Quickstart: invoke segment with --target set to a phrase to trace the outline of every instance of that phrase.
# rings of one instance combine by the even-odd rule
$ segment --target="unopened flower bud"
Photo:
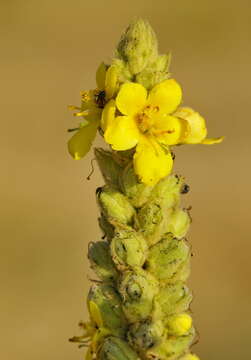
[[[120,176],[121,171],[122,169],[121,167],[114,159],[112,152],[104,150],[101,148],[96,148],[95,151],[95,156],[104,179],[107,185],[118,187],[118,183]]]
[[[154,86],[162,81],[166,80],[169,76],[168,70],[169,68],[171,56],[172,55],[168,54],[166,55],[162,55],[158,56],[154,62],[150,64],[139,73],[136,77],[137,82],[141,84],[148,90],[152,89]]]
[[[131,224],[135,215],[135,211],[133,207],[124,195],[112,188],[108,187],[103,187],[98,193],[98,201],[101,207],[101,210],[108,219],[109,222],[117,222],[123,224]]]
[[[143,206],[149,198],[150,195],[153,188],[152,186],[148,186],[138,181],[137,177],[135,173],[132,165],[131,164],[125,168],[120,179],[120,183],[122,190],[134,207],[138,208]]]
[[[190,290],[185,286],[183,282],[178,282],[174,284],[168,284],[166,287],[162,288],[154,300],[155,303],[154,310],[157,316],[163,317],[173,315],[178,313],[187,311],[192,300],[192,295]]]
[[[123,309],[126,316],[129,322],[133,322],[143,320],[147,318],[150,314],[152,310],[153,306],[153,300],[154,296],[158,293],[159,289],[159,285],[155,278],[149,273],[140,268],[133,271],[126,271],[123,275],[122,280],[119,286],[119,291],[122,297],[123,301]]]
[[[176,336],[182,336],[188,333],[192,326],[192,320],[191,316],[186,313],[183,313],[179,314],[169,317],[167,321],[168,331],[169,329],[169,334]]]
[[[111,243],[111,252],[112,258],[118,269],[121,271],[129,267],[133,268],[142,266],[144,264],[147,254],[148,247],[146,242],[142,235],[133,230],[126,230],[118,229]]]
[[[88,249],[88,255],[91,265],[92,268],[99,277],[101,279],[105,281],[112,282],[113,282],[117,279],[118,275],[118,273],[113,263],[112,258],[110,252],[109,244],[107,242],[103,241],[97,241],[99,242],[94,242],[90,243],[90,245]]]
[[[151,319],[146,319],[145,321],[141,322],[137,322],[135,323],[131,326],[127,335],[129,341],[132,345],[134,347],[140,352],[144,351],[151,347],[152,347],[157,343],[159,343],[162,337],[165,330],[163,324],[161,320],[157,320],[153,322],[152,321]]]
[[[121,307],[121,301],[119,296],[114,290],[111,286],[103,284],[95,284],[90,290],[88,296],[88,304],[90,313],[92,317],[97,317],[98,321],[94,318],[93,320],[100,326],[104,327],[110,330],[114,334],[120,336],[124,334],[125,329],[126,325],[126,321]],[[94,308],[94,305],[97,310],[95,310],[95,315],[91,308]]]
[[[162,240],[150,248],[145,267],[148,271],[161,281],[170,281],[176,274],[176,280],[178,277],[178,273],[183,264],[190,256],[190,249],[187,243],[183,240],[179,240],[174,238],[172,234],[167,234]]]
[[[117,53],[116,55],[126,63],[132,75],[138,74],[140,72],[150,63],[152,63],[156,58],[158,54],[158,45],[156,36],[152,28],[148,22],[144,20],[140,19],[139,20],[133,21],[128,27],[122,36],[117,47]]]
[[[146,351],[145,358],[150,360],[151,359],[165,360],[168,359],[175,359],[180,358],[180,357],[184,352],[191,344],[193,340],[194,336],[194,331],[192,328],[191,331],[186,335],[178,337],[172,336],[167,336],[166,338],[162,338],[162,341],[157,344],[153,347]]]
[[[174,236],[180,239],[180,238],[184,237],[188,230],[191,222],[191,219],[187,211],[179,208],[177,208],[171,213],[166,230],[167,232],[171,232]]]
[[[138,355],[127,343],[127,342],[117,337],[107,337],[104,341],[103,345],[100,348],[100,350],[98,354],[98,359],[101,360],[140,360],[140,359]]]

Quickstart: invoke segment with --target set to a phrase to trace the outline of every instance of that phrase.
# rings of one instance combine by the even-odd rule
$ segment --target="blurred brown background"
[[[158,0],[97,1],[73,0],[1,0],[1,50],[0,63],[1,83],[1,201],[1,266],[0,275],[1,287],[0,310],[1,314],[0,357],[7,360],[75,360],[82,359],[84,352],[66,341],[70,336],[78,334],[77,321],[86,318],[85,298],[90,284],[86,278],[89,273],[86,253],[88,241],[99,239],[100,235],[96,220],[98,214],[93,191],[103,182],[97,168],[90,181],[85,180],[91,169],[90,162],[92,154],[80,162],[72,161],[66,150],[67,128],[74,126],[74,120],[65,106],[70,103],[79,104],[79,90],[95,87],[95,71],[101,60],[109,60],[121,33],[131,19],[140,16],[148,19],[158,34],[161,52],[172,50],[173,58],[171,70],[175,78],[183,85],[184,103],[193,107],[206,117],[210,136],[227,135],[223,145],[183,147],[177,151],[176,171],[185,175],[191,187],[191,194],[184,196],[184,204],[192,204],[193,225],[189,235],[194,250],[193,269],[190,284],[195,294],[193,305],[195,323],[201,335],[200,341],[195,350],[203,360],[225,360],[250,359],[251,314],[250,259],[250,193],[250,137],[251,125],[249,117],[251,47],[250,49],[250,0],[220,0]]]

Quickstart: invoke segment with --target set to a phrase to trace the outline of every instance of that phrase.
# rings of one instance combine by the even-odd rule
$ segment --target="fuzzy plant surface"
[[[196,360],[200,359],[189,350],[196,339],[190,308],[192,294],[186,284],[190,271],[191,248],[186,236],[191,221],[189,211],[181,206],[181,196],[188,192],[189,188],[182,177],[172,173],[175,146],[183,144],[213,144],[222,142],[222,138],[207,138],[207,130],[204,118],[191,108],[181,106],[182,92],[180,85],[169,75],[170,54],[159,55],[156,35],[147,21],[139,19],[132,22],[123,34],[110,64],[101,64],[98,68],[96,76],[97,87],[93,90],[81,91],[81,103],[80,107],[70,106],[76,117],[81,119],[78,127],[70,130],[75,132],[68,144],[69,153],[77,160],[83,158],[90,148],[98,131],[110,148],[95,148],[95,156],[104,179],[105,185],[97,189],[96,195],[100,210],[99,225],[103,233],[103,238],[99,241],[89,243],[88,256],[91,266],[97,277],[89,291],[87,302],[90,317],[89,321],[79,323],[83,333],[70,339],[87,347],[86,360]]]

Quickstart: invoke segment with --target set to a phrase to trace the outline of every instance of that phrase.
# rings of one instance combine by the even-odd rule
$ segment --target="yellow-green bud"
[[[140,73],[148,64],[153,62],[156,58],[158,54],[158,45],[156,36],[152,28],[148,22],[144,20],[140,19],[132,22],[128,27],[122,36],[117,47],[116,55],[126,63],[132,75]]]
[[[130,328],[127,334],[128,339],[131,344],[135,348],[140,352],[144,351],[160,342],[165,330],[163,324],[161,320],[157,320],[153,322],[152,321],[151,319],[147,319],[146,321],[134,323]]]
[[[122,297],[123,303],[123,309],[126,316],[129,322],[134,322],[146,319],[150,315],[152,311],[153,305],[153,300],[154,296],[158,293],[159,289],[159,284],[153,276],[149,273],[140,268],[133,271],[127,271],[123,273],[122,280],[119,286],[119,291]]]
[[[122,310],[120,297],[111,286],[103,284],[97,284],[92,286],[89,292],[88,297],[88,301],[87,301],[89,308],[91,314],[90,304],[94,303],[98,308],[100,314],[99,317],[101,318],[102,326],[110,330],[114,335],[121,336],[123,335],[126,327],[126,321]]]
[[[104,150],[101,148],[96,148],[94,152],[95,152],[95,156],[102,174],[105,181],[107,185],[118,187],[118,183],[120,176],[120,175],[122,168],[115,160],[112,152]]]
[[[152,186],[148,186],[138,181],[137,177],[135,174],[133,166],[131,164],[125,168],[120,179],[120,182],[121,188],[123,192],[127,197],[130,201],[134,207],[139,208],[137,207],[142,207],[146,202],[148,200],[153,188]]]
[[[162,341],[153,347],[148,350],[147,350],[145,358],[151,360],[149,359],[168,360],[172,360],[176,359],[186,351],[186,350],[191,344],[193,340],[194,336],[194,331],[192,328],[188,335],[186,335],[178,337],[172,336],[167,336],[166,338],[162,338]]]
[[[188,230],[191,222],[191,219],[187,211],[179,208],[177,208],[170,215],[166,230],[167,232],[171,232],[174,236],[180,239],[180,238],[184,237]]]
[[[112,258],[114,262],[118,269],[118,270],[122,271],[129,267],[133,268],[135,267],[139,267],[143,265],[146,259],[148,247],[146,242],[142,235],[138,233],[132,229],[120,229],[118,228],[114,237],[111,243],[111,252]]]
[[[187,230],[188,227],[185,227],[183,222],[179,221],[181,219],[175,217],[174,209],[176,209],[180,202],[180,192],[184,182],[182,178],[177,176],[168,176],[168,177],[159,182],[153,189],[147,202],[138,212],[138,220],[144,236],[147,240],[149,245],[152,245],[159,241],[165,233],[175,231],[175,235],[182,233],[184,236],[184,230]],[[184,223],[187,226],[187,222]]]
[[[88,257],[90,261],[91,265],[91,267],[96,273],[99,277],[101,279],[108,282],[113,282],[117,279],[118,275],[118,273],[113,263],[112,258],[110,252],[109,244],[107,242],[103,241],[97,241],[99,242],[94,242],[90,243],[88,250]]]
[[[140,359],[137,353],[123,340],[119,338],[115,337],[107,337],[104,341],[104,342],[99,351],[98,355],[98,359],[101,360],[140,360]]]
[[[185,261],[190,257],[190,248],[185,240],[179,240],[174,238],[172,234],[167,234],[162,240],[150,248],[148,257],[145,265],[145,269],[152,273],[155,277],[161,281],[169,282],[176,274],[176,280],[178,280],[179,276],[178,274],[180,269]]]
[[[192,326],[192,320],[191,316],[186,313],[182,313],[180,314],[179,314],[169,317],[167,321],[167,324],[169,332],[167,332],[171,335],[180,336],[182,336],[188,333]]]
[[[166,80],[169,76],[168,70],[169,68],[171,56],[168,54],[166,55],[160,55],[154,62],[150,64],[139,73],[136,77],[136,81],[141,84],[148,90],[149,90],[162,81]]]
[[[154,300],[155,304],[154,308],[154,312],[156,317],[162,317],[173,315],[178,313],[187,311],[192,300],[192,295],[190,290],[182,282],[178,282],[174,284],[168,284],[166,287],[162,288]]]
[[[112,188],[105,186],[105,187],[97,189],[97,196],[98,202],[101,208],[101,210],[108,219],[108,221],[112,223],[131,224],[135,215],[135,211],[133,207],[124,195]]]

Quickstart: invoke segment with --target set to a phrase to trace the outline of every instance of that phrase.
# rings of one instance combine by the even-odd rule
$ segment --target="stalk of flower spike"
[[[173,160],[173,146],[180,144],[212,144],[221,142],[223,138],[206,138],[207,130],[204,118],[192,109],[180,106],[182,91],[180,85],[173,79],[169,78],[170,55],[159,55],[156,36],[148,23],[142,20],[138,20],[131,23],[121,38],[111,65],[101,64],[97,72],[97,89],[82,92],[81,106],[75,115],[85,117],[77,132],[68,143],[69,152],[76,159],[83,157],[89,150],[98,129],[107,143],[111,146],[111,150],[95,149],[95,156],[105,182],[104,186],[97,189],[96,194],[100,210],[99,225],[104,234],[102,240],[90,243],[88,249],[88,256],[93,270],[98,278],[88,293],[87,304],[90,315],[90,322],[81,323],[84,335],[70,339],[88,347],[86,360],[198,360],[197,356],[191,353],[190,348],[196,340],[196,332],[193,325],[190,308],[192,294],[186,284],[190,269],[191,248],[186,236],[191,220],[188,209],[181,208],[181,196],[190,190],[183,177],[172,174]]]

